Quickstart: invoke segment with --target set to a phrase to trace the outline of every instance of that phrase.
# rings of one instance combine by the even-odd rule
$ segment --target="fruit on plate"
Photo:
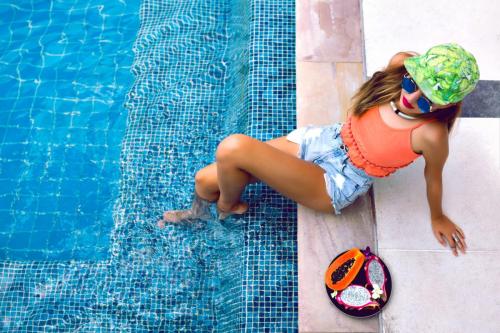
[[[345,289],[355,278],[364,263],[365,255],[357,248],[352,248],[333,261],[328,268],[325,277],[325,284],[331,289],[339,291]]]

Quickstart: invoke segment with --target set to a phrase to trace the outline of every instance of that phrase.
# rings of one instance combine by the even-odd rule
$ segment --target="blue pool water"
[[[110,234],[113,226],[112,211],[118,192],[120,145],[125,129],[126,113],[123,107],[124,98],[133,81],[130,70],[133,60],[132,46],[139,26],[138,12],[139,2],[116,3],[112,5],[97,2],[14,1],[0,4],[0,15],[3,21],[0,33],[0,138],[0,258],[25,260],[104,259],[108,257]]]
[[[0,13],[5,27],[0,34],[0,84],[6,93],[0,100],[0,182],[1,218],[0,245],[0,330],[11,332],[297,332],[296,205],[263,184],[252,184],[242,196],[251,205],[247,214],[224,221],[203,221],[157,229],[156,222],[164,210],[189,208],[196,171],[214,161],[216,147],[223,138],[232,133],[244,133],[264,141],[289,133],[295,126],[295,2],[288,0],[237,0],[47,1],[31,0],[0,4]]]

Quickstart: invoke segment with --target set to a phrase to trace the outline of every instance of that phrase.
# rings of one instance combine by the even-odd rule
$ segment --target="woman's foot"
[[[185,221],[193,218],[194,215],[190,208],[189,210],[178,210],[168,211],[164,212],[163,217],[163,219],[158,221],[158,226],[161,228],[165,227],[165,223],[178,223],[184,220]]]
[[[202,198],[195,192],[193,197],[193,201],[191,209],[185,210],[178,210],[166,211],[163,215],[163,219],[158,221],[157,224],[160,228],[164,228],[166,223],[178,223],[183,221],[188,222],[194,219],[211,219],[212,217],[209,209],[211,202]]]
[[[244,202],[239,202],[234,205],[231,207],[227,206],[219,202],[218,200],[217,205],[217,209],[219,213],[218,219],[220,220],[224,220],[225,219],[229,216],[235,214],[244,214],[248,209],[248,204]]]

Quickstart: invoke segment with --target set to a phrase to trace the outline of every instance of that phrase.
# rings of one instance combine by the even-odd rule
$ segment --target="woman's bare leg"
[[[224,159],[217,162],[217,172],[222,176],[218,179],[220,190],[217,202],[217,207],[221,212],[228,213],[236,213],[240,214],[245,212],[248,208],[248,204],[241,202],[240,199],[242,193],[249,182],[250,176],[248,173],[240,169],[229,160],[224,160]]]
[[[193,201],[192,209],[179,211],[169,211],[164,213],[163,220],[158,221],[158,226],[163,227],[166,222],[176,222],[193,217],[193,210],[207,202],[214,202],[219,201],[220,195],[220,187],[218,173],[223,172],[224,185],[229,185],[234,195],[238,195],[238,200],[235,204],[228,205],[226,195],[217,205],[219,210],[229,214],[221,214],[223,217],[232,213],[242,214],[248,209],[248,204],[238,201],[241,194],[247,185],[259,181],[258,179],[246,172],[240,169],[235,172],[234,168],[226,164],[221,166],[219,171],[218,163],[214,162],[198,171],[195,176],[195,197]],[[298,144],[289,141],[284,136],[264,142],[291,155],[296,156],[299,148]],[[232,183],[231,179],[234,177],[236,172],[237,183]],[[229,170],[229,177],[225,177],[226,170]]]
[[[301,160],[297,155],[293,156],[249,136],[242,134],[235,134],[226,138],[219,144],[216,154],[218,172],[219,176],[220,196],[217,204],[220,210],[233,209],[239,202],[239,197],[245,187],[245,178],[247,173],[255,177],[286,197],[309,208],[323,212],[334,213],[332,202],[325,185],[325,170],[313,162]]]
[[[194,218],[210,218],[209,207],[210,203],[218,201],[220,194],[217,173],[217,163],[215,162],[197,171],[195,178],[195,191],[191,208],[186,210],[178,210],[168,211],[163,214],[163,219],[158,221],[158,227],[164,227],[166,222],[173,223],[177,223],[181,221],[187,221]],[[219,218],[224,219],[232,213],[241,214],[248,210],[248,204],[244,203],[240,203],[232,206],[229,210],[220,211]],[[248,175],[245,185],[256,182],[257,178]]]
[[[211,202],[215,202],[219,199],[220,193],[218,177],[217,176],[218,172],[217,161],[197,171],[195,178],[195,190],[201,198]],[[258,181],[256,178],[248,174],[248,179],[247,184],[254,183]]]
[[[218,199],[220,194],[217,177],[217,163],[215,162],[197,171],[195,178],[195,190],[201,198],[211,202],[216,202]]]
[[[238,167],[237,161],[234,157],[236,151],[240,151],[243,149],[239,140],[234,140],[234,138],[229,138],[220,143],[216,152],[217,166],[218,182],[219,192],[219,198],[217,201],[217,209],[222,212],[240,214],[245,212],[248,208],[248,204],[240,201],[240,197],[247,185],[260,180],[248,172]],[[265,143],[289,155],[296,157],[299,149],[299,145],[286,139],[286,135],[278,138],[267,141]],[[248,147],[248,153],[251,153],[252,147]],[[254,139],[253,142],[262,143]]]

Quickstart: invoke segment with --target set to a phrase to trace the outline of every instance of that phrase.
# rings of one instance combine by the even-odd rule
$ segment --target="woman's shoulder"
[[[447,124],[436,120],[428,122],[419,128],[419,134],[422,150],[430,147],[434,147],[438,145],[448,144],[448,131]]]
[[[442,122],[436,119],[429,121],[424,125],[426,129],[425,133],[428,139],[432,141],[432,140],[436,140],[440,138],[448,138],[448,130],[447,123]]]

